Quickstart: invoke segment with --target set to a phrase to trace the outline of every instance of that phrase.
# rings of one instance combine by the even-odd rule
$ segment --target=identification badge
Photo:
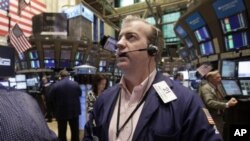
[[[164,103],[167,103],[176,99],[178,98],[176,96],[171,89],[167,84],[165,81],[160,81],[162,82],[159,82],[155,84],[153,84],[154,89],[155,89],[160,97]]]

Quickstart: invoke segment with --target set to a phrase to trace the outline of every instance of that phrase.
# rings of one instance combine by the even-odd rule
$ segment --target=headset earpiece
[[[152,44],[151,43],[148,47],[147,51],[150,56],[155,56],[156,55],[158,51],[158,47]]]

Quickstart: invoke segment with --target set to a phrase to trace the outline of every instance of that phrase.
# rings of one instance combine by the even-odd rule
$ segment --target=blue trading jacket
[[[147,97],[134,133],[131,141],[223,141],[220,135],[215,132],[214,126],[209,124],[206,116],[202,109],[204,106],[201,100],[198,95],[192,92],[188,89],[173,81],[159,73],[157,73],[156,77],[153,83],[154,84],[161,81],[165,81],[178,98],[174,101],[164,104],[161,99],[158,95],[152,86],[149,90],[149,94]],[[86,136],[82,139],[85,141],[95,140],[92,136],[97,136],[100,141],[108,141],[108,131],[110,122],[116,101],[117,101],[117,94],[119,90],[119,85],[115,85],[115,86],[107,90],[98,98],[94,107],[93,113],[90,115],[90,119],[86,125],[84,135]]]

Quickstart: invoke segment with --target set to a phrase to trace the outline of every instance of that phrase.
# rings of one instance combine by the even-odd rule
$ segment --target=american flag
[[[17,22],[18,24],[22,30],[25,36],[28,37],[32,34],[32,17],[43,12],[46,12],[46,5],[38,0],[31,0],[29,4],[23,8],[21,14],[20,12],[20,16],[18,13],[18,9],[19,3],[18,5],[19,0],[0,0],[0,36],[4,36],[8,34],[8,26],[9,22],[7,14],[7,10],[9,7],[9,14],[11,18],[11,29]]]
[[[26,3],[26,1],[24,0],[19,0],[18,11],[18,15],[20,15],[22,10],[31,3]]]
[[[10,32],[9,36],[10,38],[10,43],[15,47],[16,51],[20,54],[28,49],[32,47],[31,45],[26,38],[22,31],[18,25],[17,23],[12,29]]]

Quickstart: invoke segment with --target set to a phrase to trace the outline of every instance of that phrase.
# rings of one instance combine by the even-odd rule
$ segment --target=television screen
[[[9,87],[9,82],[7,81],[0,81],[0,84],[6,87]]]
[[[116,40],[112,37],[108,37],[108,38],[105,43],[103,47],[105,49],[113,53],[115,53],[117,48],[116,46],[117,44],[117,40]]]
[[[70,60],[60,60],[60,68],[70,68],[71,64],[70,65]]]
[[[242,92],[243,95],[247,95],[250,96],[250,80],[249,79],[247,80],[239,80]]]
[[[45,69],[46,68],[55,68],[55,60],[44,60]]]
[[[59,58],[64,59],[71,59],[71,50],[61,50],[61,57]]]
[[[47,49],[45,50],[44,48],[44,59],[54,59],[55,57],[55,51],[51,49]]]
[[[242,14],[244,13],[239,13],[239,14],[224,18],[225,19],[221,19],[221,25],[224,33],[228,33],[233,31],[237,31],[241,29],[247,28],[246,20],[246,16],[244,15]]]
[[[194,70],[192,71],[188,71],[189,79],[190,80],[197,80],[196,73],[198,71]]]
[[[239,85],[238,85],[236,80],[222,80],[221,82],[225,92],[227,96],[238,96],[242,95],[241,89],[240,89]]]
[[[38,54],[36,50],[33,50],[28,53],[29,57],[29,59],[33,60],[34,59],[38,59]]]
[[[221,65],[221,76],[224,77],[235,77],[236,69],[236,62],[234,61],[226,60],[222,60]]]
[[[27,85],[26,82],[17,82],[15,88],[18,89],[27,89]]]
[[[35,78],[28,78],[26,82],[27,82],[27,86],[30,87],[36,86],[37,82],[38,84],[38,79],[34,77]]]
[[[0,46],[0,76],[6,77],[13,76],[15,71],[15,49],[12,47]]]
[[[203,56],[207,56],[213,54],[214,54],[214,49],[211,41],[207,41],[209,42],[201,43],[199,46],[201,55]]]
[[[239,61],[238,64],[238,76],[239,78],[243,78],[250,77],[250,61]]]
[[[16,82],[25,81],[26,81],[26,76],[23,74],[17,74],[15,77]]]
[[[32,60],[31,62],[30,60],[31,68],[35,68],[34,69],[36,68],[40,68],[40,65],[39,60]]]
[[[82,52],[78,52],[80,51],[76,52],[75,59],[76,60],[83,60],[84,58],[84,53]]]
[[[190,38],[188,37],[184,39],[184,41],[186,44],[188,48],[189,48],[193,46],[193,44]]]
[[[240,32],[236,33],[225,36],[225,40],[226,50],[228,50],[226,51],[239,49],[245,46],[250,45],[249,40],[247,36],[247,32]]]
[[[187,36],[187,32],[181,27],[183,26],[178,25],[177,27],[176,25],[175,31],[179,37],[183,38]]]
[[[199,43],[205,41],[209,39],[211,39],[207,28],[208,27],[204,26],[203,27],[199,29],[194,32],[195,34],[195,36],[197,40]]]

